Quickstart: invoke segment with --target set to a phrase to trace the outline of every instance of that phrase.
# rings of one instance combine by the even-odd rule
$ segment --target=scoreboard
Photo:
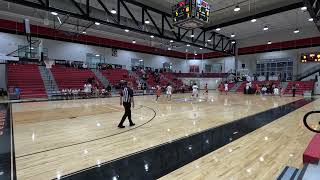
[[[184,28],[185,29],[192,29],[203,26],[205,24],[209,22],[210,10],[210,6],[206,1],[202,0],[182,0],[172,7],[173,23],[173,25]]]
[[[301,57],[301,63],[314,62],[320,62],[320,52],[316,53],[312,53],[302,54]]]

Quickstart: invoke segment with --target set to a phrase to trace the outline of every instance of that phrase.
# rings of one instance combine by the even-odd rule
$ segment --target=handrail
[[[307,120],[308,116],[312,114],[319,113],[320,113],[320,111],[311,111],[306,114],[305,115],[303,118],[303,122],[307,129],[308,129],[313,132],[318,133],[320,133],[320,130],[317,130],[313,129],[308,125]],[[320,120],[319,123],[320,125]]]

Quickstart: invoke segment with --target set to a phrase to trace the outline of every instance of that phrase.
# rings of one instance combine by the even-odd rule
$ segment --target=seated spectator
[[[267,87],[264,85],[261,90],[261,92],[263,95],[267,93]]]
[[[20,97],[21,91],[19,87],[15,87],[14,92],[18,100],[19,98],[20,100]]]
[[[84,86],[84,92],[87,98],[91,95],[92,91],[92,85],[89,83],[85,83]]]
[[[88,67],[85,62],[84,64],[83,62],[82,67],[83,69],[87,69]]]

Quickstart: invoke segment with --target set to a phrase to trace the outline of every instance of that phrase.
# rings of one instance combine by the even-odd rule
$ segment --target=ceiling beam
[[[116,22],[109,21],[102,17],[88,16],[75,1],[76,0],[71,0],[75,6],[79,9],[80,13],[74,12],[74,10],[72,9],[57,7],[50,6],[50,0],[47,0],[49,5],[49,6],[25,0],[3,0],[9,2],[10,2],[37,9],[52,12],[56,12],[63,15],[67,15],[71,17],[87,21],[95,22],[99,22],[103,25],[109,26],[114,28],[123,29],[121,30],[127,29],[133,32],[150,36],[154,36],[162,39],[173,40],[177,42],[188,44],[195,47],[199,47],[213,51],[219,52],[230,55],[235,55],[229,51],[225,52],[221,49],[217,48],[211,48],[206,46],[205,43],[201,45],[193,42],[187,38],[182,38],[187,34],[188,30],[181,36],[173,37],[166,34],[162,34],[162,32],[155,22],[157,21],[151,17],[149,11],[155,11],[149,7],[142,4],[136,3],[134,0],[129,2],[135,2],[135,6],[142,5],[141,7],[152,22],[153,26],[156,30],[156,32],[151,32],[146,29],[143,29],[131,26],[125,25],[120,23],[120,0],[117,0],[118,10],[118,21]],[[230,39],[223,35],[219,35],[228,41],[232,41]],[[159,12],[160,16],[167,16],[165,12]],[[162,18],[162,22],[163,24],[166,18]],[[121,0],[127,2],[129,0]],[[181,28],[178,28],[178,32],[179,30]],[[127,8],[130,9],[130,7]],[[160,10],[155,10],[158,11]],[[158,12],[153,12],[156,13]]]
[[[213,30],[217,28],[220,28],[229,26],[245,22],[252,20],[254,18],[256,19],[268,16],[279,13],[295,9],[305,6],[303,2],[299,2],[297,3],[296,3],[280,7],[270,10],[258,13],[244,17],[225,22],[211,26],[204,28],[204,30],[208,31]]]
[[[308,9],[308,11],[311,17],[312,17],[315,24],[319,31],[320,31],[320,0],[304,0],[305,5]]]

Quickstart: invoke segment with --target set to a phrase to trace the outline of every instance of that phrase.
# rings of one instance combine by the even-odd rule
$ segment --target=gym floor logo
[[[318,133],[320,133],[320,118],[318,124],[310,124],[310,121],[308,124],[307,117],[308,119],[309,115],[314,114],[319,114],[320,112],[320,111],[312,111],[308,112],[305,116],[304,115],[303,122],[306,128],[313,132]]]

